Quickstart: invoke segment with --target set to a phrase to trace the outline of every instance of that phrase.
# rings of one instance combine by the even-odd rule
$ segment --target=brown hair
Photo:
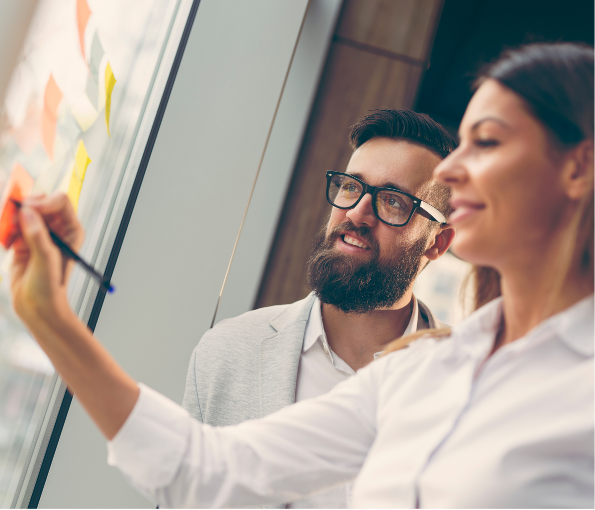
[[[582,44],[566,43],[536,43],[505,51],[496,61],[484,68],[475,84],[475,89],[487,79],[494,79],[514,92],[523,99],[528,111],[541,123],[558,151],[564,152],[575,147],[584,141],[593,139],[594,129],[594,67],[593,48]],[[586,281],[592,282],[594,277],[594,204],[593,193],[589,193],[584,200],[580,203],[567,231],[566,242],[562,243],[560,254],[560,264],[557,269],[551,294],[552,298],[562,289],[571,271],[577,268]],[[499,274],[494,268],[474,266],[469,276],[473,284],[475,310],[501,295]],[[400,349],[422,336],[444,337],[450,335],[450,328],[435,330],[425,330],[388,344],[385,354]],[[544,319],[552,310],[544,309]]]
[[[368,141],[377,137],[383,137],[406,141],[413,144],[424,147],[443,159],[457,147],[457,141],[446,129],[426,114],[416,112],[406,109],[379,109],[371,111],[368,115],[361,118],[350,128],[349,141],[354,151]],[[452,211],[450,204],[450,188],[435,181],[428,192],[427,200],[448,218]],[[431,226],[438,226],[436,222]]]
[[[593,48],[583,44],[567,43],[536,43],[505,51],[497,60],[484,68],[473,86],[476,90],[486,79],[494,79],[520,96],[529,111],[545,128],[554,146],[561,152],[571,149],[585,140],[593,138],[594,126],[594,65]],[[593,194],[590,194],[579,206],[567,234],[566,242],[560,256],[561,267],[553,287],[560,291],[571,269],[576,266],[586,278],[593,280],[593,247],[594,243]],[[475,310],[500,295],[500,276],[495,269],[484,267],[473,267],[471,276],[475,285]],[[543,310],[546,317],[549,311]]]

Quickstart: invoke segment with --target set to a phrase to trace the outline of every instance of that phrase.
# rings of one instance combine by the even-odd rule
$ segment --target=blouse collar
[[[525,339],[541,336],[549,331],[557,336],[570,348],[581,355],[588,357],[594,354],[594,296],[591,294],[568,308],[544,320],[525,335]],[[494,338],[501,322],[503,298],[499,297],[485,305],[458,324],[452,328],[452,333],[455,351],[460,348],[474,357],[483,357],[487,356],[493,345]]]

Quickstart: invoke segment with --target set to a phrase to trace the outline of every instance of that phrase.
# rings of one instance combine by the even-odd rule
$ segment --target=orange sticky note
[[[53,148],[56,129],[58,105],[62,99],[63,95],[56,83],[52,75],[50,75],[44,94],[44,109],[42,119],[42,141],[48,156],[53,160]]]
[[[85,52],[84,35],[85,31],[91,12],[86,0],[77,0],[77,19],[79,40],[83,57],[85,57]]]
[[[17,208],[14,204],[11,199],[22,201],[30,192],[33,186],[34,182],[32,178],[20,164],[16,163],[8,181],[0,204],[0,210],[2,211],[0,215],[0,242],[7,250],[18,234],[17,215]]]

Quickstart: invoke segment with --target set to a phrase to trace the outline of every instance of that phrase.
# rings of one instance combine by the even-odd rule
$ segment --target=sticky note
[[[89,157],[84,144],[82,140],[80,140],[76,151],[75,160],[71,175],[70,183],[67,191],[67,195],[71,202],[76,213],[78,206],[78,202],[87,167],[91,161]]]
[[[58,106],[62,99],[63,95],[56,83],[52,75],[50,75],[44,93],[44,108],[42,116],[42,141],[47,154],[53,160],[53,148],[56,130],[57,116]]]
[[[70,179],[72,164],[72,151],[71,147],[64,147],[64,151],[60,160],[50,164],[42,170],[35,180],[35,183],[32,192],[40,192],[49,194],[54,191],[61,191],[66,193],[70,181],[69,180],[65,183],[60,182],[61,185],[58,189],[57,185],[62,177],[63,180]]]
[[[13,138],[19,150],[26,154],[30,152],[35,145],[42,142],[43,104],[39,107],[32,102],[28,108],[23,122],[17,126],[8,127],[8,132]],[[3,161],[7,161],[6,154],[3,154]]]
[[[85,59],[85,52],[84,35],[85,31],[91,12],[86,0],[77,0],[76,8],[77,10],[77,20],[79,40],[82,54]]]
[[[111,106],[111,100],[112,92],[116,82],[110,63],[108,62],[106,67],[105,74],[105,90],[106,94],[105,105],[105,113],[108,136],[112,137],[111,136],[109,126]]]
[[[69,108],[64,106],[60,110],[60,112],[57,121],[58,128],[61,130],[66,138],[73,143],[78,137],[81,132],[81,129]]]
[[[91,48],[91,52],[89,60],[89,65],[90,71],[95,83],[99,83],[99,70],[100,64],[105,52],[102,46],[97,32],[95,32],[92,43]]]
[[[48,159],[48,158],[44,148],[39,143],[27,154],[19,153],[14,161],[19,163],[34,180],[51,165],[54,163]],[[59,148],[60,144],[56,143],[55,146],[55,151],[59,153]],[[59,157],[55,158],[59,160]]]
[[[7,249],[9,248],[18,233],[17,212],[17,208],[11,199],[22,201],[31,191],[34,182],[32,178],[20,164],[16,163],[6,185],[0,205],[1,214],[0,215],[0,243]]]
[[[99,96],[99,89],[98,85],[92,76],[93,75],[88,75],[87,78],[86,88],[85,91],[90,101],[94,108],[98,108]]]
[[[79,127],[83,132],[87,131],[95,122],[99,115],[98,110],[92,104],[86,93],[72,99],[71,104],[72,108],[71,112]]]

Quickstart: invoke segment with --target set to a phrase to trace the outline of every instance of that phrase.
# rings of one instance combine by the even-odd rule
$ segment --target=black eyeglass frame
[[[407,225],[416,211],[421,208],[431,216],[430,221],[438,222],[442,225],[448,224],[445,216],[436,208],[424,201],[414,196],[395,187],[376,187],[368,184],[353,175],[335,171],[328,170],[326,173],[327,182],[326,193],[327,202],[334,207],[345,210],[346,209],[354,209],[368,192],[372,195],[372,205],[375,216],[382,222],[390,226],[401,227]],[[413,206],[409,216],[405,222],[400,224],[393,224],[381,219],[378,213],[376,203],[376,199],[377,193],[383,190],[397,192],[407,196],[412,200]],[[358,182],[363,186],[363,190],[359,198],[350,207],[341,207],[332,202],[329,195],[331,180],[335,175],[345,176]]]

